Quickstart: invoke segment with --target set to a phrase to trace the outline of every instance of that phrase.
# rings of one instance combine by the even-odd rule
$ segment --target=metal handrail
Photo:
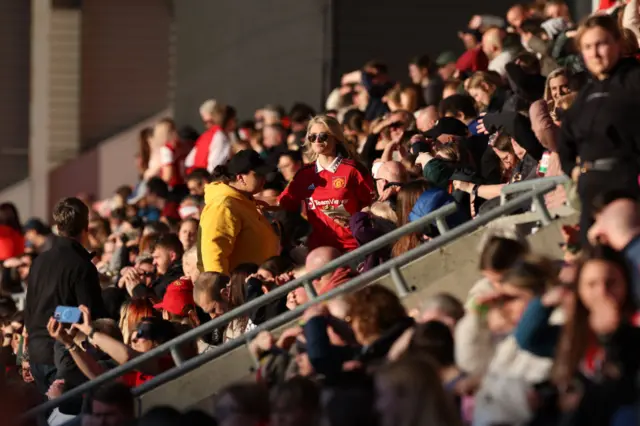
[[[25,416],[33,416],[44,413],[105,383],[122,375],[134,370],[144,363],[156,357],[172,351],[172,349],[206,334],[227,324],[238,317],[246,316],[252,311],[281,298],[297,288],[304,286],[307,291],[310,300],[314,300],[318,297],[313,290],[313,281],[338,268],[352,263],[383,248],[393,241],[405,235],[415,232],[419,232],[427,225],[435,222],[441,234],[447,233],[446,221],[440,219],[457,211],[456,203],[450,203],[427,215],[390,232],[328,263],[317,270],[276,288],[268,293],[242,305],[237,308],[183,334],[172,340],[162,344],[148,352],[142,354],[126,363],[108,371],[92,380],[81,385],[53,400],[48,401],[28,411]],[[182,362],[178,356],[173,356],[178,368],[187,364],[194,359]],[[204,353],[196,358],[203,358]],[[207,353],[212,353],[216,350]]]
[[[262,331],[269,331],[284,325],[299,317],[310,307],[366,285],[390,272],[398,293],[402,293],[407,290],[402,281],[402,274],[399,268],[434,251],[451,242],[474,231],[500,217],[517,210],[530,202],[532,198],[549,192],[555,189],[555,185],[540,187],[509,201],[504,205],[477,216],[474,220],[464,223],[437,237],[358,276],[344,284],[307,302],[264,323],[237,339],[232,340],[210,351],[186,361],[181,365],[160,374],[148,381],[133,389],[134,396],[138,397],[184,374],[245,344]]]

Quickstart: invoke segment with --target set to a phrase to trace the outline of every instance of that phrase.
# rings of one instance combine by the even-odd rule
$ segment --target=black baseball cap
[[[467,136],[469,131],[467,125],[455,118],[451,117],[443,117],[436,122],[435,126],[431,129],[424,133],[426,138],[437,139],[441,135],[445,134],[463,137]]]
[[[235,154],[227,164],[227,169],[229,173],[233,175],[246,174],[254,170],[257,174],[265,176],[272,171],[272,167],[266,164],[263,158],[254,150],[249,149],[247,150],[243,150]]]
[[[23,231],[26,232],[30,230],[34,230],[37,234],[42,235],[49,235],[51,232],[51,228],[45,224],[38,218],[30,218],[23,226]]]

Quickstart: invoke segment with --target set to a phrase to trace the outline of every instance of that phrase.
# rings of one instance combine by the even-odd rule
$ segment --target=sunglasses
[[[389,128],[394,129],[400,129],[404,127],[404,123],[401,121],[396,121],[398,122],[394,122],[389,125]]]
[[[315,133],[311,133],[307,135],[307,140],[311,143],[313,143],[317,141],[321,143],[327,142],[329,138],[329,134],[324,132],[316,134]]]

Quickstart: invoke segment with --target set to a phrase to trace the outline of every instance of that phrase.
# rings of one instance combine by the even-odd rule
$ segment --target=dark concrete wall
[[[182,124],[201,125],[197,110],[204,99],[213,98],[234,105],[238,110],[240,118],[251,118],[254,110],[268,103],[279,103],[288,108],[294,101],[303,100],[318,108],[321,102],[323,66],[324,28],[324,0],[192,0],[186,1],[174,0],[177,28],[177,55],[175,109],[177,121]]]
[[[171,6],[170,1],[154,0],[93,0],[82,2],[81,59],[82,63],[80,136],[83,150],[89,148],[101,141],[165,109],[169,101],[170,72]]]
[[[28,176],[29,116],[30,88],[30,32],[31,12],[31,1],[0,0],[0,57],[3,61],[0,70],[0,189],[17,182]]]

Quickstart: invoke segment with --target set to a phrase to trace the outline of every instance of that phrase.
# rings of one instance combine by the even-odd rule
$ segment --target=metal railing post
[[[313,287],[313,282],[310,280],[304,282],[304,288],[306,292],[308,299],[311,300],[315,299],[317,297],[317,293],[314,286]]]
[[[546,205],[543,194],[538,194],[533,197],[533,203],[535,210],[541,214],[541,221],[544,226],[549,225],[553,220],[549,211]]]
[[[447,223],[445,218],[443,216],[439,216],[436,220],[436,225],[438,230],[441,235],[445,233],[449,230],[449,227]]]
[[[176,345],[171,348],[170,353],[173,360],[176,366],[181,366],[184,362],[182,355],[179,350],[178,345]]]
[[[403,298],[411,292],[411,290],[408,285],[401,272],[397,266],[393,266],[390,270],[390,276],[396,290],[397,295],[401,298]]]

